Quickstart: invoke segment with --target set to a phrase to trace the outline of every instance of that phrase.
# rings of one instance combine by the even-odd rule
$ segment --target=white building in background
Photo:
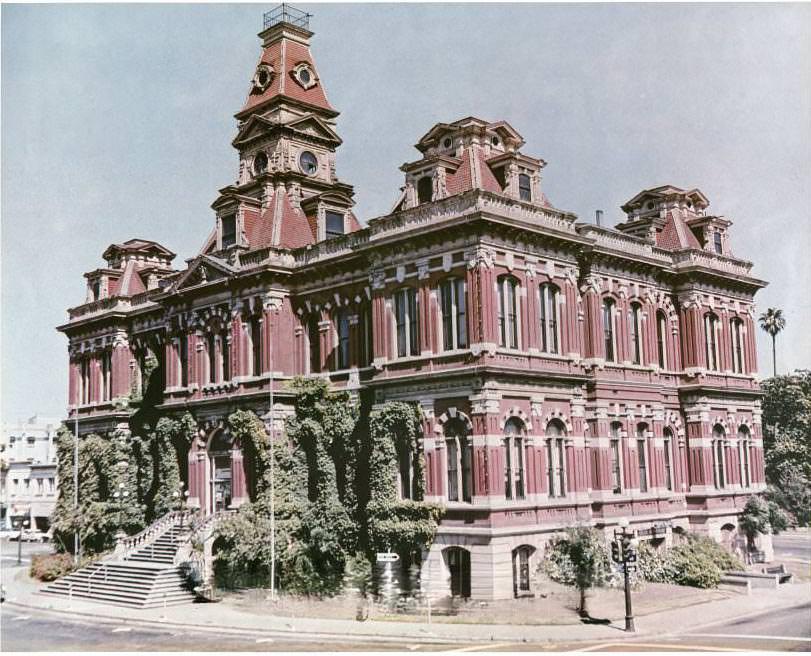
[[[18,518],[30,516],[32,529],[45,531],[49,528],[50,518],[55,506],[58,492],[56,434],[61,423],[60,419],[34,416],[23,422],[3,424],[0,445],[2,464],[2,528],[11,528]]]

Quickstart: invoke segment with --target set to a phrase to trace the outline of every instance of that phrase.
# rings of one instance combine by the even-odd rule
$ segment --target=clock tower
[[[239,154],[237,183],[223,189],[212,207],[217,215],[217,230],[203,249],[210,254],[236,248],[247,250],[270,247],[286,249],[298,248],[359,229],[359,224],[352,212],[354,190],[352,186],[339,180],[335,171],[335,150],[342,142],[335,130],[336,111],[329,102],[310,50],[309,14],[285,4],[264,15],[264,30],[258,34],[262,44],[262,52],[249,84],[247,99],[237,115],[238,133],[232,144]]]

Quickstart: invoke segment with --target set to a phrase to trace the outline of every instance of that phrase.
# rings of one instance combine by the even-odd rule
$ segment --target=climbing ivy
[[[409,557],[431,545],[442,508],[424,503],[424,466],[420,454],[421,419],[419,407],[404,403],[389,403],[370,412],[369,402],[332,390],[323,379],[295,379],[288,388],[294,393],[294,414],[288,418],[284,437],[278,436],[271,449],[266,449],[267,435],[256,416],[241,411],[229,416],[229,427],[245,449],[248,444],[265,474],[252,503],[244,505],[239,512],[221,522],[216,532],[217,557],[215,567],[220,585],[261,585],[270,583],[270,554],[268,548],[270,528],[270,457],[273,463],[276,536],[276,573],[278,586],[291,593],[330,595],[339,592],[347,581],[346,571],[371,570],[371,557],[375,551],[390,548]],[[414,501],[397,499],[398,450],[414,455]],[[358,557],[366,559],[366,568],[359,565]]]

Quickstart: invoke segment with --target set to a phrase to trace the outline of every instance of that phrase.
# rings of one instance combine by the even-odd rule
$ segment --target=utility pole
[[[77,398],[77,403],[74,410],[75,426],[74,456],[73,469],[74,499],[74,515],[75,519],[74,530],[74,563],[78,566],[80,559],[80,551],[81,547],[79,529],[79,465],[79,398]]]

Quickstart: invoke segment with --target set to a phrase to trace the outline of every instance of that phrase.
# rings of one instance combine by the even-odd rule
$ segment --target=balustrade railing
[[[186,518],[191,516],[192,512],[184,510],[175,510],[170,511],[137,534],[120,538],[110,559],[122,560],[136,551],[141,548],[151,544],[171,527],[182,523]]]

